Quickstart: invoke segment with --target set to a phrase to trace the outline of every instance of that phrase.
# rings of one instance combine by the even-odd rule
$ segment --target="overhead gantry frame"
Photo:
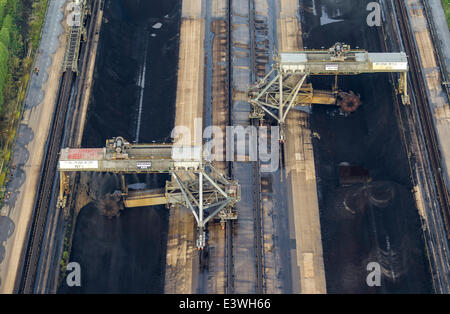
[[[190,210],[196,221],[198,228],[197,248],[201,249],[206,245],[205,227],[210,220],[217,216],[223,224],[226,220],[237,219],[237,215],[234,210],[235,205],[240,199],[240,187],[236,181],[230,180],[225,177],[213,167],[211,163],[202,158],[202,148],[194,146],[178,146],[170,144],[131,144],[121,137],[117,137],[106,141],[106,147],[90,149],[62,149],[58,166],[60,174],[60,193],[58,203],[60,207],[65,207],[69,188],[67,172],[103,172],[116,173],[122,176],[122,195],[125,207],[135,207],[156,205],[160,204],[184,206]],[[167,173],[172,175],[172,180],[166,182],[165,193],[159,193],[151,190],[132,192],[126,187],[123,175],[137,173]]]
[[[280,139],[284,141],[284,127],[287,115],[292,108],[310,112],[312,104],[338,105],[347,113],[354,111],[359,105],[359,97],[352,92],[348,93],[337,90],[337,75],[354,75],[366,73],[400,73],[397,93],[401,95],[404,104],[409,103],[407,87],[408,60],[405,53],[369,53],[364,50],[352,50],[349,45],[337,43],[328,50],[307,50],[295,52],[281,53],[274,58],[274,64],[271,70],[265,77],[250,88],[249,95],[249,102],[252,106],[251,119],[263,119],[267,115],[275,119],[280,125]],[[312,75],[335,75],[335,85],[332,91],[320,91],[314,90],[311,84],[306,83],[307,78]]]

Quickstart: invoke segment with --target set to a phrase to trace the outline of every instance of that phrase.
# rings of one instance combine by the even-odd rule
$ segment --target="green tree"
[[[9,56],[8,51],[6,47],[3,43],[4,42],[0,42],[0,113],[4,104],[4,89],[8,75],[8,66]]]
[[[3,24],[3,20],[6,12],[6,8],[7,0],[0,0],[0,26]]]
[[[4,23],[0,30],[0,42],[4,44],[7,49],[9,49],[10,45],[10,33],[11,25],[7,25],[7,23]],[[5,18],[5,22],[7,21]]]

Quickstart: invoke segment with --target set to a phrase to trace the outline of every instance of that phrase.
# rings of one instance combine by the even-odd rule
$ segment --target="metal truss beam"
[[[352,92],[348,93],[337,90],[337,75],[355,75],[363,73],[400,73],[397,93],[402,96],[403,104],[409,103],[407,87],[407,79],[408,67],[407,56],[403,53],[369,53],[363,50],[352,50],[348,44],[336,43],[332,48],[324,50],[314,50],[283,53],[274,57],[274,65],[267,75],[249,89],[249,102],[253,108],[249,118],[263,120],[266,115],[272,117],[280,126],[280,140],[284,140],[284,127],[288,113],[294,108],[309,112],[312,104],[339,105],[344,115],[355,111],[360,104],[359,97]],[[306,84],[306,79],[312,75],[334,75],[336,80],[332,91],[314,91],[311,84]]]
[[[165,205],[180,206],[188,208],[194,217],[198,228],[197,248],[201,249],[206,245],[205,230],[206,224],[217,216],[223,225],[225,220],[238,218],[233,208],[240,199],[240,187],[237,181],[230,180],[215,169],[212,164],[201,157],[201,147],[177,147],[166,144],[131,144],[120,136],[107,141],[106,147],[98,149],[62,149],[60,156],[59,168],[60,174],[60,191],[58,206],[65,207],[68,192],[68,172],[106,172],[119,173],[121,180],[122,196],[125,204],[129,207],[143,206],[141,204],[154,205],[161,204],[165,201]],[[168,173],[172,175],[172,180],[166,182],[165,193],[146,191],[134,192],[129,194],[123,175],[127,173]]]

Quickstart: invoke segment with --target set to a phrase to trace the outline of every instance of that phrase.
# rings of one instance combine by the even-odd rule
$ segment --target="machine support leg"
[[[199,174],[199,221],[200,227],[203,227],[203,174],[201,171]]]
[[[410,103],[408,92],[408,86],[407,77],[408,77],[406,72],[402,72],[400,75],[399,82],[399,92],[402,96],[402,101],[404,105],[406,105]]]
[[[64,198],[65,190],[66,180],[66,176],[65,172],[61,171],[60,174],[60,183],[59,200],[61,200],[61,202]]]
[[[333,90],[333,93],[336,94],[338,93],[338,76],[336,73],[335,78]]]
[[[278,121],[280,122],[282,121],[283,113],[283,104],[284,106],[283,99],[283,76],[284,75],[280,74],[279,79],[279,90],[280,94],[279,107],[279,116]]]
[[[65,172],[64,171],[60,171],[60,180],[59,195],[57,203],[57,205],[59,208],[63,208],[66,206],[66,202],[68,190],[68,178]]]
[[[124,173],[123,175],[122,173],[120,174],[121,182],[122,195],[128,195],[128,186],[126,185]]]

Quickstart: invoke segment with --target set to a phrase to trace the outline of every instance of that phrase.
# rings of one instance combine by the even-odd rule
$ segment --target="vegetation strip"
[[[9,179],[11,153],[20,117],[34,59],[39,46],[39,42],[48,4],[48,0],[0,0],[0,203],[4,196],[5,186]]]

